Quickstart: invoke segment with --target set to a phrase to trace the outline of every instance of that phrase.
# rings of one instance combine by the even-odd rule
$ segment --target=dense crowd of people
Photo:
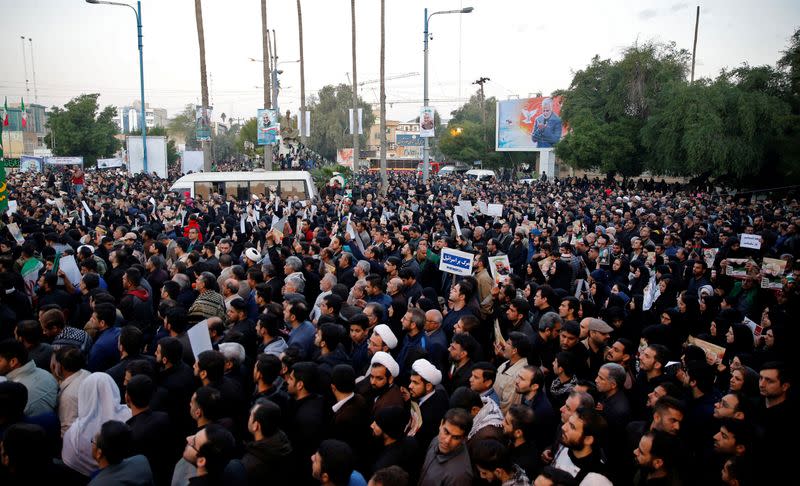
[[[393,175],[384,194],[376,174],[356,175],[345,187],[325,186],[316,200],[302,201],[261,194],[242,201],[218,193],[207,199],[170,192],[168,180],[113,171],[8,174],[16,212],[3,215],[0,230],[0,484],[315,485],[578,485],[782,484],[790,481],[791,445],[797,431],[793,381],[800,270],[800,206],[794,198],[758,198],[646,181],[556,179],[529,184],[436,177],[427,186],[413,176]],[[439,270],[446,248],[473,254],[471,276]],[[504,276],[489,264],[505,254],[511,271]],[[502,205],[501,215],[487,215],[490,204]]]

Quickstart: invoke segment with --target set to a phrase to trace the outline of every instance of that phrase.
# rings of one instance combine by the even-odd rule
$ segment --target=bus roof
[[[172,186],[180,186],[196,182],[246,181],[295,180],[308,180],[313,186],[313,180],[310,173],[306,171],[232,171],[228,172],[201,172],[184,175],[174,182]]]

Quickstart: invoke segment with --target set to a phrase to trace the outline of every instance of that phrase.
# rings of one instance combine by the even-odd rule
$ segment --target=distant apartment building
[[[118,107],[115,119],[121,133],[128,133],[140,130],[141,110],[141,103],[135,100],[131,105],[127,106]],[[145,105],[145,122],[148,129],[166,126],[167,120],[167,111],[163,108],[153,108],[148,104]]]
[[[26,126],[22,128],[22,111],[19,103],[8,103],[8,109],[9,125],[3,127],[2,139],[5,158],[17,158],[23,155],[34,155],[35,151],[44,149],[44,139],[46,132],[47,117],[44,105],[34,104],[26,104],[25,109],[27,116]]]

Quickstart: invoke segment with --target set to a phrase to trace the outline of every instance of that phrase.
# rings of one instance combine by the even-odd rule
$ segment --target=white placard
[[[187,331],[187,333],[195,360],[197,360],[199,355],[204,351],[213,350],[213,349],[208,328],[208,320],[203,320],[196,324]]]
[[[756,250],[760,250],[762,242],[760,235],[748,234],[740,234],[740,246],[743,248],[747,248]]]
[[[17,223],[9,223],[7,226],[11,234],[19,245],[24,244],[25,240]]]
[[[459,200],[458,202],[458,206],[462,208],[462,210],[469,214],[471,214],[474,210],[472,203],[468,200]]]
[[[246,228],[245,226],[246,218],[246,214],[242,213],[240,219],[240,232],[243,236],[246,232]]]
[[[457,275],[468,276],[472,275],[472,268],[474,255],[470,253],[448,248],[442,248],[440,257],[439,270],[445,272]]]
[[[90,218],[93,216],[93,212],[92,211],[89,207],[85,200],[83,201],[81,201],[83,207],[86,212]]]
[[[68,255],[60,258],[59,261],[59,269],[65,273],[67,279],[71,282],[74,287],[76,287],[80,284],[81,276],[80,271],[75,259],[74,255]]]
[[[483,201],[478,200],[477,203],[479,211],[482,214],[488,215],[488,209],[487,204]]]
[[[18,204],[17,200],[9,200],[8,203],[8,208],[6,212],[6,214],[10,216],[18,211]]]
[[[97,168],[100,169],[114,168],[118,168],[123,166],[123,161],[119,158],[102,158],[97,160]]]
[[[488,204],[487,210],[486,214],[489,216],[502,217],[503,208],[503,204]]]

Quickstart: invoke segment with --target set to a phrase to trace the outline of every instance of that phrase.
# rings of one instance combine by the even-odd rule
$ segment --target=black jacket
[[[273,484],[277,486],[287,486],[290,481],[292,447],[288,437],[282,430],[278,431],[262,440],[246,444],[245,453],[241,461],[247,473],[248,484]]]

